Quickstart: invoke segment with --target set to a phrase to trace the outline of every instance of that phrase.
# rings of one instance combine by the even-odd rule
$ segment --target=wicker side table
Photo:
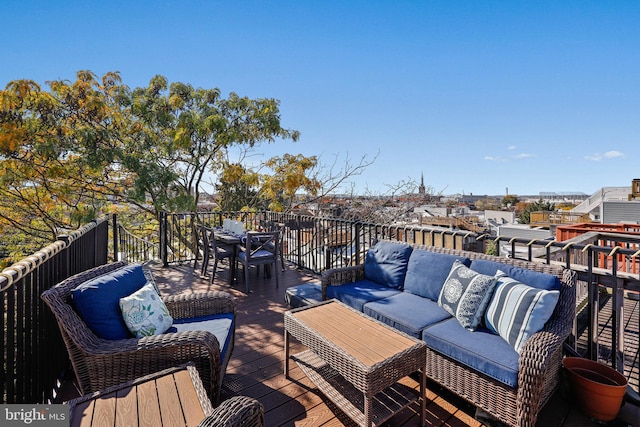
[[[335,300],[331,300],[285,312],[284,318],[285,333],[284,338],[285,364],[284,369],[285,377],[289,376],[289,359],[293,359],[316,386],[351,418],[361,426],[378,426],[417,399],[421,401],[421,426],[425,424],[425,385],[426,343],[397,331]],[[420,372],[420,395],[416,395],[414,390],[399,383],[400,379],[418,371]],[[306,346],[308,350],[291,356],[289,352],[290,335]]]

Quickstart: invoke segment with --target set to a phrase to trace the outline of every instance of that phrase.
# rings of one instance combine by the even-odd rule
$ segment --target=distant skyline
[[[77,71],[88,69],[100,76],[109,71],[120,71],[124,83],[133,88],[146,85],[155,74],[202,88],[219,88],[226,97],[230,91],[249,98],[279,98],[283,126],[301,131],[299,143],[281,142],[260,147],[255,158],[294,153],[319,156],[324,164],[377,157],[376,162],[353,180],[359,193],[384,194],[389,186],[424,175],[424,184],[435,192],[496,195],[509,194],[535,195],[544,192],[582,192],[589,195],[604,186],[629,186],[633,178],[640,178],[640,1],[508,1],[202,1],[85,1],[5,0],[0,3],[2,61],[0,87],[15,79],[28,78],[41,84],[54,79],[74,80]]]

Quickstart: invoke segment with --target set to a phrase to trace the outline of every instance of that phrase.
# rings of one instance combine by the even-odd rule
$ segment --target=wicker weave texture
[[[262,404],[256,399],[245,396],[234,396],[224,401],[209,415],[199,424],[199,427],[260,427],[264,426],[264,409]]]
[[[465,365],[427,348],[426,374],[429,379],[434,380],[503,422],[513,426],[535,426],[538,414],[559,385],[563,343],[570,335],[575,314],[576,292],[576,273],[556,265],[493,256],[480,253],[420,245],[411,245],[416,249],[468,257],[470,260],[483,259],[503,263],[535,271],[554,275],[560,279],[560,297],[552,317],[541,331],[533,335],[526,343],[519,357],[518,387],[514,389],[508,387],[498,381],[481,374]],[[364,278],[364,264],[354,266],[324,271],[321,279],[323,298],[326,298],[326,288],[356,281]]]
[[[303,368],[318,387],[348,415],[361,425],[370,426],[372,421],[382,422],[394,413],[378,412],[373,401],[376,395],[388,389],[400,379],[417,371],[423,371],[426,362],[425,343],[393,329],[337,301],[326,302],[285,312],[284,324],[286,333],[290,334],[312,351],[311,355],[303,354],[297,355],[299,364],[310,365]],[[344,348],[321,334],[317,329],[300,319],[299,313],[316,308],[326,306],[330,304],[343,308],[361,318],[375,331],[397,336],[397,343],[390,352],[392,354],[373,364],[368,364],[354,356]],[[365,407],[371,408],[368,414],[359,404],[348,405],[341,403],[343,398],[347,398],[346,387],[326,387],[325,382],[331,384],[330,377],[337,375],[366,397]],[[306,368],[319,372],[309,362],[321,359],[331,369],[324,369],[324,374],[318,374],[324,381],[320,381]],[[346,336],[356,338],[365,331],[365,335],[372,330],[354,327],[353,319],[349,319],[350,327],[344,330]],[[332,322],[345,321],[345,317],[338,319],[324,313],[320,321]],[[369,339],[372,353],[380,350],[375,339]],[[318,365],[317,361],[313,364]]]
[[[180,365],[190,361],[194,363],[213,403],[218,403],[223,376],[234,345],[234,339],[230,343],[225,360],[220,360],[220,346],[214,335],[205,331],[191,331],[120,340],[107,340],[97,337],[88,327],[72,307],[71,292],[82,283],[126,265],[126,262],[117,262],[95,268],[71,277],[44,292],[41,296],[54,314],[76,375],[81,392],[85,394],[97,391],[116,385],[165,369]],[[235,303],[232,296],[223,292],[208,292],[162,297],[173,319],[187,318],[209,314],[235,313]],[[236,331],[231,331],[233,337]]]

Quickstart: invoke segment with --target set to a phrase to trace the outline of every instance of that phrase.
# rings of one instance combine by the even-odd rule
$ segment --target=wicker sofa
[[[80,315],[72,297],[73,291],[79,287],[118,273],[134,265],[121,261],[100,266],[72,276],[42,293],[41,297],[50,308],[55,317],[68,352],[81,393],[88,394],[169,368],[189,362],[193,362],[213,404],[218,404],[223,377],[234,346],[236,303],[230,294],[223,292],[206,292],[165,296],[161,299],[176,323],[183,322],[180,328],[185,330],[138,338],[106,339],[97,335]],[[189,319],[210,320],[217,317],[226,318],[225,328],[223,332],[216,330],[211,332],[194,327],[195,323],[188,324]]]
[[[294,306],[332,298],[337,299],[387,324],[425,341],[427,345],[426,377],[456,393],[496,419],[513,426],[534,426],[539,412],[559,384],[563,345],[571,330],[575,311],[575,273],[561,267],[444,248],[381,241],[367,252],[364,264],[343,268],[329,270],[322,274],[321,284],[307,284],[290,290],[286,296],[288,302]],[[521,283],[544,289],[545,296],[554,293],[558,303],[547,310],[551,316],[540,331],[532,334],[518,350],[502,336],[484,326],[485,318],[472,331],[462,326],[461,310],[449,313],[443,307],[444,288],[450,285],[450,274],[462,263],[466,271],[486,280],[506,272]],[[497,290],[487,291],[483,311],[498,304]]]

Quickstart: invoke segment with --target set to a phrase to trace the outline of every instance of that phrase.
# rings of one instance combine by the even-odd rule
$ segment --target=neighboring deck
[[[295,364],[291,364],[291,380],[285,379],[283,372],[283,314],[288,308],[284,302],[284,292],[287,287],[310,281],[319,281],[319,277],[289,265],[284,273],[280,272],[280,287],[276,290],[274,278],[266,279],[252,271],[252,293],[244,294],[244,282],[241,275],[238,283],[230,288],[228,284],[226,263],[223,263],[212,286],[207,279],[200,278],[191,265],[173,265],[164,269],[158,265],[150,266],[162,293],[167,294],[213,290],[224,290],[232,293],[237,300],[237,324],[235,348],[224,379],[223,398],[233,395],[247,395],[258,399],[265,406],[265,422],[268,427],[287,426],[332,426],[353,425],[343,413],[320,394]],[[427,400],[427,426],[477,426],[486,425],[474,419],[475,407],[428,381]],[[538,420],[538,426],[602,426],[586,417],[563,397],[559,390],[545,407]],[[414,405],[408,409],[398,414],[385,424],[389,426],[419,426],[418,405]],[[626,420],[608,424],[614,426],[638,425],[640,418],[640,408],[625,403],[619,418]],[[419,383],[407,377],[406,383],[417,389]],[[296,352],[302,345],[294,344],[291,352]],[[634,314],[637,318],[637,301]]]

